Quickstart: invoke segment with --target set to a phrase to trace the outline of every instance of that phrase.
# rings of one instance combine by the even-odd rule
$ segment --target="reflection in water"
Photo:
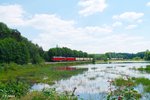
[[[46,88],[50,88],[50,87],[48,84],[44,84],[40,83],[38,84],[34,84],[31,89],[32,90],[30,91],[35,90],[39,91]]]
[[[140,71],[130,70],[133,68],[145,67],[150,63],[120,63],[118,64],[100,64],[79,66],[74,66],[77,67],[84,68],[88,68],[88,71],[87,71],[82,74],[77,75],[72,77],[69,79],[65,80],[61,80],[57,82],[53,85],[49,87],[52,88],[56,88],[56,90],[60,92],[67,91],[74,91],[72,90],[76,87],[77,88],[75,92],[76,95],[79,95],[79,98],[82,98],[86,100],[105,100],[106,95],[108,92],[108,87],[109,85],[108,80],[112,80],[115,78],[128,76],[135,77],[144,77],[150,79],[150,74],[142,73],[138,72]],[[143,93],[143,89],[142,85],[140,85],[135,88],[135,89],[139,91],[141,93]],[[146,96],[150,96],[149,94],[143,94]],[[142,100],[146,100],[144,96],[142,99]],[[35,87],[34,89],[36,89]]]
[[[67,71],[76,70],[76,68],[75,67],[71,67],[68,66],[64,67],[59,67],[55,69],[58,70],[66,70]]]

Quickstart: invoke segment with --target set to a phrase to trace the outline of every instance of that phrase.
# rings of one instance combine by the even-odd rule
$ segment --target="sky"
[[[17,29],[22,33],[22,35],[26,37],[34,43],[38,44],[39,46],[43,47],[44,50],[48,50],[50,48],[56,47],[57,44],[60,47],[68,47],[72,49],[81,50],[90,53],[94,53],[117,52],[123,52],[134,53],[150,49],[150,27],[149,29],[150,23],[150,0],[0,0],[0,22],[6,23],[10,28]]]

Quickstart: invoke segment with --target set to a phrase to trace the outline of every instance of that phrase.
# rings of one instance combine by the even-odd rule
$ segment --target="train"
[[[50,59],[54,62],[58,62],[67,61],[92,61],[93,59],[93,58],[81,57],[83,58],[75,57],[52,57],[52,59]]]

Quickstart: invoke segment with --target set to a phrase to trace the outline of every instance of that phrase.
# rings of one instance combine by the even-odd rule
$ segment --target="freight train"
[[[94,58],[89,58],[81,57],[83,58],[75,57],[52,57],[52,59],[51,60],[55,62],[68,61],[92,61],[93,59]]]

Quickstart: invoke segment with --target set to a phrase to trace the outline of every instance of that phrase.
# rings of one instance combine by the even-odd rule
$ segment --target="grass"
[[[47,89],[49,90],[37,91],[29,92],[27,95],[23,96],[20,98],[12,98],[9,100],[77,100],[77,96],[73,95],[75,94],[69,93],[59,93],[54,90],[56,89]]]
[[[72,76],[76,74],[78,74],[86,70],[85,68],[68,71],[69,70],[57,70],[57,68],[67,66],[71,66],[79,64],[82,64],[80,63],[67,63],[51,64],[44,64],[34,65],[30,64],[26,65],[18,65],[13,63],[11,64],[1,64],[0,67],[1,71],[0,69],[0,82],[7,82],[7,81],[15,79],[20,80],[25,80],[31,83],[42,83],[40,82],[44,83],[53,84],[55,80],[56,81],[62,79],[64,79]]]
[[[135,83],[138,84],[143,84],[145,86],[150,85],[150,80],[146,78],[135,78]]]
[[[150,93],[150,85],[149,85],[145,87],[145,91]]]
[[[132,78],[128,80],[126,80],[122,78],[118,78],[114,80],[114,85],[119,86],[125,86],[129,85],[132,86],[136,86],[140,84],[142,84],[144,88],[145,93],[146,92],[150,92],[150,80],[146,78],[141,77],[139,78]]]
[[[146,92],[150,92],[150,80],[146,78],[135,78],[135,80],[134,80],[136,84],[142,84],[144,87],[144,91]],[[150,73],[150,65],[147,65],[145,68],[143,67],[135,69],[133,70],[137,70],[143,72]]]
[[[144,68],[142,67],[137,69],[137,70],[142,71],[148,73],[150,73],[150,65],[147,65],[146,68]]]
[[[10,96],[10,95],[9,95],[2,97],[0,95],[0,100],[77,100],[77,96],[74,95],[74,92],[67,92],[59,93],[55,91],[57,90],[53,89],[46,89],[48,90],[36,91],[29,92],[25,95],[20,96],[22,97],[18,97],[11,95],[11,98]]]
[[[141,94],[137,93],[139,92],[134,89],[135,84],[132,80],[132,79],[127,77],[127,79],[119,78],[115,79],[114,81],[110,81],[109,92],[108,97],[107,95],[107,100],[139,100],[141,98]],[[111,84],[115,85],[116,87],[114,90],[111,86]]]
[[[126,80],[122,78],[118,78],[114,80],[113,84],[117,86],[129,86],[127,85],[134,86],[135,85],[133,81],[130,79]]]
[[[150,92],[150,80],[146,78],[137,78],[136,77],[135,82],[138,86],[138,84],[142,84],[144,87],[144,91],[146,92]]]

